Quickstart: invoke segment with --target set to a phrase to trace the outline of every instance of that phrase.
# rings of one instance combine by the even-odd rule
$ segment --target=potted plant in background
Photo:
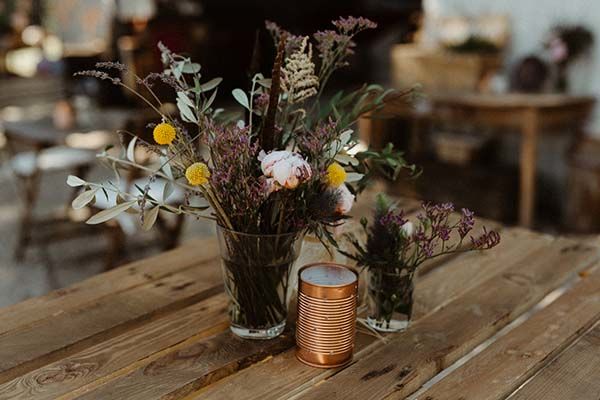
[[[117,204],[92,216],[88,223],[101,223],[126,211],[137,210],[145,228],[151,227],[160,211],[189,215],[216,221],[225,285],[230,298],[231,330],[238,335],[247,338],[273,338],[283,331],[287,315],[286,298],[289,271],[300,250],[302,239],[308,231],[323,241],[335,242],[329,230],[344,221],[357,195],[376,172],[395,179],[404,168],[414,170],[391,145],[382,151],[360,150],[352,126],[362,114],[381,107],[386,99],[403,97],[411,91],[393,94],[376,85],[365,85],[355,90],[337,93],[327,101],[321,98],[328,80],[336,70],[345,66],[354,46],[353,36],[377,25],[364,18],[347,17],[332,22],[334,29],[315,33],[312,38],[292,35],[271,22],[266,24],[278,48],[270,79],[258,72],[251,80],[249,93],[235,88],[231,95],[245,110],[245,118],[232,118],[213,106],[221,79],[217,78],[202,82],[201,66],[159,44],[164,70],[136,80],[146,92],[138,93],[124,83],[118,75],[130,73],[121,63],[99,63],[96,70],[78,73],[110,81],[132,91],[157,112],[157,124],[152,126],[154,143],[146,142],[136,134],[119,157],[106,150],[99,157],[112,166],[118,177],[113,181],[94,183],[70,176],[68,183],[72,185],[86,188],[73,204],[81,208],[98,196],[114,194]],[[142,169],[150,175],[148,184],[132,194],[118,185],[120,170],[131,168]],[[151,89],[158,80],[174,89],[180,119],[161,113],[161,102]],[[140,165],[135,158],[136,147],[143,147],[159,159],[155,167]],[[175,185],[185,192],[184,203],[175,206],[168,200]],[[164,182],[159,192],[152,190],[152,185],[159,181]]]
[[[365,243],[353,234],[346,235],[354,252],[340,251],[368,270],[368,306],[367,323],[374,329],[384,332],[402,331],[408,327],[412,315],[413,299],[413,281],[416,270],[425,261],[445,254],[490,249],[500,242],[499,234],[484,227],[481,236],[471,237],[468,244],[463,243],[474,226],[474,214],[470,211],[463,208],[460,217],[453,215],[454,209],[452,204],[446,203],[438,205],[424,204],[414,223],[409,220],[403,210],[397,208],[385,195],[379,194],[377,198],[372,222],[369,226],[367,218],[360,220],[367,239]]]

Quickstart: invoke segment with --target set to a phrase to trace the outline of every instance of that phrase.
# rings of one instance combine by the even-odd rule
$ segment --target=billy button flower
[[[344,184],[347,175],[345,170],[342,166],[335,162],[328,166],[327,171],[325,178],[327,184],[331,187],[336,188]]]
[[[196,162],[188,167],[185,172],[186,178],[189,184],[194,186],[203,185],[207,183],[209,177],[210,179],[211,174],[206,164],[201,162]]]
[[[161,145],[170,145],[176,137],[176,129],[172,125],[163,122],[157,125],[156,126],[153,131],[153,135],[155,142]]]

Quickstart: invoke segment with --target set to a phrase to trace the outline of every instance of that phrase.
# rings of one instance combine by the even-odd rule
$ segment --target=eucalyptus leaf
[[[142,226],[143,231],[148,231],[152,228],[156,221],[159,213],[160,207],[156,206],[145,212],[144,213],[144,220]]]
[[[108,209],[101,211],[89,218],[86,222],[88,224],[99,224],[107,221],[117,216],[130,208],[137,203],[137,200],[131,200],[133,201],[128,201],[114,206]]]
[[[210,108],[210,107],[214,101],[215,100],[218,89],[219,88],[215,88],[215,89],[210,97],[203,106],[203,107],[201,111],[203,113]]]
[[[66,182],[68,186],[73,187],[77,187],[82,186],[87,184],[88,183],[84,180],[78,177],[73,175],[69,175]]]
[[[180,112],[180,114],[183,120],[187,122],[197,123],[198,121],[196,117],[190,107],[178,98],[177,101],[177,106]]]
[[[172,70],[174,77],[179,80],[181,78],[183,70],[184,64],[184,62],[177,62]]]
[[[339,139],[340,143],[341,141],[342,146],[345,146],[351,140],[353,132],[355,132],[351,129],[348,129],[340,134]]]
[[[133,163],[135,163],[135,148],[138,137],[136,136],[132,138],[132,139],[129,143],[127,148],[127,152],[126,153],[127,159]]]
[[[360,181],[363,177],[364,175],[359,173],[353,172],[348,172],[346,176],[346,182],[350,182],[349,183]]]
[[[359,160],[351,156],[344,154],[338,154],[335,156],[335,160],[341,164],[346,165],[350,165],[355,166],[359,165]]]
[[[238,88],[237,88],[232,91],[233,98],[234,97],[235,98],[237,102],[247,109],[250,110],[250,106],[248,97],[244,91]]]
[[[268,79],[260,79],[256,81],[258,84],[266,88],[271,88],[271,85],[272,81],[269,77]]]
[[[178,92],[177,93],[177,98],[187,105],[192,108],[195,106],[191,99],[189,98],[185,92],[180,91]]]
[[[71,205],[73,209],[81,209],[83,208],[93,200],[95,199],[96,193],[100,189],[97,188],[85,191],[80,194],[73,200]]]
[[[182,72],[188,74],[194,74],[199,72],[201,68],[200,64],[194,63],[185,62],[182,68]]]
[[[163,202],[166,202],[167,200],[174,191],[174,185],[170,182],[166,181],[164,186],[163,189],[162,198]]]
[[[164,173],[169,179],[173,180],[174,178],[172,172],[171,167],[168,161],[169,159],[165,156],[161,156],[160,159],[162,165],[162,169]]]
[[[218,78],[214,78],[209,81],[202,84],[200,86],[201,91],[204,92],[209,91],[217,87],[223,80],[221,77],[216,77]]]

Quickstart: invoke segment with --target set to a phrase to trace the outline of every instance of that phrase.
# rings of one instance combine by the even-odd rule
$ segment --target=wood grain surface
[[[498,276],[492,278],[472,289],[437,312],[429,315],[416,322],[411,329],[393,338],[388,345],[375,350],[330,378],[306,390],[300,397],[304,399],[345,398],[355,396],[362,399],[391,398],[401,399],[418,389],[421,385],[509,323],[516,317],[536,304],[549,292],[563,283],[577,272],[586,268],[599,259],[597,249],[581,245],[566,239],[556,239],[551,244],[516,262]]]
[[[421,398],[431,400],[453,399],[478,400],[504,399],[563,350],[600,319],[600,270],[585,278],[548,306],[498,340],[489,347],[422,394]],[[571,398],[576,399],[580,398],[564,396],[564,399]]]
[[[564,400],[568,399],[579,400],[596,400],[600,398],[600,324],[587,333],[578,341],[538,374],[510,399],[514,400]]]
[[[389,335],[383,341],[359,326],[354,362],[345,368],[324,370],[307,367],[295,359],[292,328],[279,338],[268,341],[243,341],[229,332],[216,240],[194,241],[181,248],[115,270],[54,293],[0,310],[0,400],[17,399],[258,399],[323,398],[402,399],[539,302],[546,294],[585,271],[578,283],[553,302],[428,389],[423,398],[432,399],[504,399],[521,386],[515,399],[598,399],[600,327],[590,328],[600,319],[600,252],[597,241],[578,242],[513,228],[502,230],[502,245],[491,251],[448,256],[430,264],[416,280],[414,322],[406,332]],[[302,261],[330,257],[322,250],[306,245]]]

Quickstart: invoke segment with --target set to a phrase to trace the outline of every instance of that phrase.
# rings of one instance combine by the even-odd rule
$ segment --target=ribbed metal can
[[[332,368],[342,366],[352,360],[355,338],[355,330],[358,284],[358,274],[351,268],[340,264],[323,262],[306,265],[298,271],[298,307],[296,333],[296,356],[302,363],[321,368]]]

